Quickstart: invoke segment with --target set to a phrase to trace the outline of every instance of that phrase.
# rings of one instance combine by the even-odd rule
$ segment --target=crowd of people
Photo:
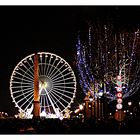
[[[19,119],[13,118],[15,119],[0,119],[0,134],[139,134],[140,132],[140,119],[138,118],[122,121],[124,122],[119,122],[113,119],[99,121],[93,120],[84,120],[84,121],[80,119],[65,119],[61,120],[57,119]]]

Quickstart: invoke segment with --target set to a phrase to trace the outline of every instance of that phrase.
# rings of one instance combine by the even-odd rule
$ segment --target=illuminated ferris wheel
[[[116,96],[117,78],[116,80],[117,75],[121,76],[122,77],[121,82],[123,97],[124,98],[128,97],[136,93],[139,88],[140,84],[140,78],[139,80],[140,74],[140,52],[139,48],[140,44],[140,31],[138,30],[137,30],[133,32],[119,31],[115,29],[114,29],[112,25],[107,25],[101,26],[97,25],[93,26],[89,25],[87,29],[88,30],[79,32],[78,37],[78,41],[76,45],[77,51],[77,66],[79,74],[79,81],[84,93],[86,94],[89,92],[93,95],[95,99],[99,96],[99,93],[103,93],[105,97],[109,99],[109,101],[116,100]]]
[[[76,91],[76,79],[73,71],[69,64],[62,58],[54,54],[46,52],[40,52],[36,55],[38,55],[39,78],[39,88],[40,106],[40,110],[41,112],[45,112],[47,114],[54,114],[61,113],[64,111],[69,108],[74,99]],[[33,109],[34,83],[34,55],[36,54],[31,54],[20,61],[14,69],[11,76],[10,82],[10,86],[11,96],[16,106],[19,110],[19,112],[25,112],[25,113],[30,110],[30,113]]]

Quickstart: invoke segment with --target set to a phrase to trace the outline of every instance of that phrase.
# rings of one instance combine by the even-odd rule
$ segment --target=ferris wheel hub
[[[51,90],[52,88],[52,80],[46,76],[40,76],[39,79],[39,87],[40,89],[44,88],[48,90]]]

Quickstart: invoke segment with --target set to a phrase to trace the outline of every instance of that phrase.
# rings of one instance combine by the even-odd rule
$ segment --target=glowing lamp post
[[[131,106],[132,104],[132,102],[128,102],[128,105]]]
[[[103,116],[103,103],[101,102],[101,98],[103,95],[103,90],[100,90],[98,94],[99,100],[99,107],[98,114],[99,112],[98,120],[102,120]]]
[[[103,95],[103,91],[100,91],[98,94],[100,99]]]
[[[79,105],[79,109],[82,110],[83,110],[83,105]]]

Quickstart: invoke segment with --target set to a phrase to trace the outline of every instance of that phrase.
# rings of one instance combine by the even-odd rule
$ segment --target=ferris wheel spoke
[[[26,74],[31,78],[33,79],[34,77],[28,73],[26,73],[28,72],[24,70],[19,67],[20,70]]]
[[[64,86],[58,85],[53,85],[54,88],[58,88],[67,89],[73,89],[73,87],[71,86],[67,87],[69,86],[66,86],[62,85]]]
[[[24,91],[22,95],[25,96],[26,99],[26,94],[27,96],[33,94],[34,90],[33,89],[31,90],[25,92]],[[30,94],[27,95],[28,92]]]
[[[32,98],[33,98],[33,94],[28,98],[29,99],[25,101],[21,106],[22,108],[28,101],[29,103],[27,104],[30,104],[29,100]]]
[[[45,95],[43,95],[43,105],[44,109],[49,106],[47,99],[47,96]]]
[[[51,60],[51,56],[50,55],[49,62],[47,64],[47,70],[45,71],[45,75],[47,75],[50,65]]]
[[[48,77],[51,79],[55,77],[56,75],[57,77],[59,73],[60,75],[60,71],[56,69],[57,72],[53,73],[55,74],[51,73],[54,75],[49,74]],[[55,68],[54,67],[54,69],[55,69]]]
[[[32,63],[32,67],[29,63],[29,65],[32,71],[30,71],[33,76],[34,76],[34,62],[33,58],[30,59]]]
[[[40,104],[42,109],[43,104],[42,103],[42,99],[43,97],[42,96],[44,95],[40,95]]]
[[[50,96],[56,106],[59,110],[60,111],[62,111],[58,105],[57,106],[57,102],[59,102],[59,100],[54,101],[54,99],[50,93]]]
[[[21,85],[22,88],[32,87],[33,89],[33,85],[31,85],[25,86]]]
[[[57,68],[59,65],[61,61],[61,59],[60,59],[56,66],[54,68],[49,75],[51,77],[52,77],[52,73],[53,74],[55,70],[57,70]],[[57,73],[58,71],[55,72]]]
[[[46,96],[44,96],[43,101],[44,105],[44,109],[45,109],[47,105],[46,104],[46,99],[45,101]]]
[[[22,76],[23,77],[24,77],[29,80],[32,81],[33,81],[33,79],[26,76],[16,71],[14,72]]]
[[[16,102],[18,103],[26,99],[24,98],[23,98],[18,101]],[[32,94],[34,92],[29,92],[31,93],[27,95],[26,98]]]
[[[53,82],[57,82],[56,83],[61,81],[65,81],[66,83],[66,80],[70,80],[74,78],[72,77],[68,77],[70,78],[65,78],[64,80],[64,78],[60,80],[56,79],[53,80]],[[62,77],[61,76],[61,78],[62,78]]]
[[[51,96],[52,96],[59,102],[64,109],[65,107],[63,103],[62,105],[62,101],[61,103],[60,101],[57,97],[56,99],[56,95],[55,97],[52,93]],[[54,91],[51,92],[54,93]]]
[[[60,70],[65,66],[65,63],[63,63],[63,64],[59,69],[55,69],[57,70],[53,73],[52,74],[51,76],[50,74],[50,78],[54,77],[55,74],[59,72],[60,74]],[[62,59],[60,62],[61,64]]]
[[[49,112],[51,112],[50,109],[50,107],[48,106],[50,106],[46,95],[45,97],[46,101]]]
[[[16,95],[15,99],[20,97],[24,95],[21,94],[17,96]]]
[[[29,89],[33,90],[33,87],[28,87],[24,89],[22,89],[23,92],[27,90],[31,90]]]
[[[43,73],[43,65],[42,58],[42,54],[40,54],[39,59],[40,57],[40,61],[39,65],[40,67],[39,68],[42,75]]]
[[[64,110],[65,107],[63,103],[62,105],[62,101],[61,103],[60,100],[58,100],[52,93],[51,96],[53,96],[57,101],[58,102],[60,103],[60,104],[63,108]],[[62,109],[61,110],[59,106],[60,112]],[[57,104],[57,106],[58,106],[58,105]]]
[[[56,58],[53,62],[53,64],[52,64],[50,69],[49,70],[47,74],[49,77],[51,70],[52,72],[52,69],[56,61]]]
[[[22,79],[18,77],[14,76],[13,78],[15,78],[21,81],[24,81],[28,83],[32,83],[34,82],[26,79]],[[12,81],[13,83],[13,80]]]
[[[60,73],[51,79],[53,80],[56,79],[54,80],[59,79],[62,77],[65,77],[69,75],[69,76],[73,76],[69,74],[73,74],[70,72],[67,73],[62,75],[62,73]],[[59,76],[60,75],[62,76]]]
[[[55,92],[71,100],[71,97],[68,96],[59,91],[55,90]]]
[[[19,85],[21,86],[15,86],[11,88],[14,89],[19,89],[17,88],[21,89],[23,87],[27,87],[25,88],[29,87],[27,88],[33,88],[33,86],[25,86]]]
[[[59,86],[55,86],[53,87],[58,88],[69,89],[73,89],[73,87],[64,86],[66,87]]]
[[[53,86],[66,85],[72,85],[76,83],[74,82],[60,82],[62,83],[58,82],[60,83],[53,83]]]
[[[33,72],[34,74],[34,71],[31,65],[30,68],[30,69],[25,66],[23,62],[22,64],[26,70],[28,70],[32,76],[34,76]],[[31,71],[32,68],[33,71]]]
[[[47,90],[44,88],[45,91],[47,96],[48,96],[48,98],[50,102],[55,113],[56,114],[57,114],[56,109],[49,95]]]
[[[31,108],[29,108],[33,110],[33,109],[32,105],[33,107],[33,98],[29,103],[24,110],[27,111],[28,108],[31,104]],[[31,112],[32,112],[32,111],[31,110]]]
[[[61,95],[62,100],[63,100],[62,96],[66,97],[66,98],[70,99],[70,97],[62,93],[65,93],[61,91],[63,90],[57,89],[56,88],[54,93],[57,95],[55,96],[57,96],[58,93],[60,97]],[[57,94],[56,94],[56,93],[57,93]]]
[[[21,82],[23,81],[19,82],[13,81],[12,84],[18,84],[22,85],[20,84],[25,85],[32,85],[34,83]]]
[[[51,77],[50,77],[53,81],[53,79],[57,79],[61,77],[64,77],[69,75],[73,73],[69,72],[65,74],[62,73],[64,72],[62,72],[60,73],[59,74],[54,76],[53,78]],[[61,75],[63,74],[63,76]],[[62,76],[59,76],[60,75]]]
[[[40,73],[40,75],[43,75],[43,65],[40,65],[39,69]]]
[[[58,90],[62,92],[68,93],[73,95],[74,93],[74,92],[62,90],[59,89],[54,87],[53,90]]]
[[[62,99],[65,103],[69,104],[69,102],[63,98],[61,98],[63,97],[57,94],[56,95],[56,91],[58,93],[56,90],[55,92],[53,92],[58,98]]]
[[[34,91],[32,89],[26,92],[23,92],[23,93],[16,96],[15,95],[15,99],[19,97],[23,96],[32,91]]]
[[[38,72],[40,76],[41,75],[41,71],[39,66]]]
[[[23,92],[23,89],[19,89],[21,90],[13,91],[12,94],[13,94],[21,92]],[[24,90],[24,91],[32,89],[33,88],[27,88],[25,89]],[[14,88],[13,86],[12,89]]]
[[[50,75],[51,79],[54,79],[60,75],[62,75],[64,72],[69,69],[68,67],[65,69],[63,71],[59,72],[57,75],[55,75],[56,73],[51,76]],[[65,73],[63,77],[69,74],[69,73],[66,74]],[[54,77],[52,78],[52,77]],[[71,73],[71,72],[70,72]]]
[[[46,73],[45,70],[46,72],[46,63],[43,64],[45,65],[44,68],[43,75],[47,74]],[[47,62],[47,57],[45,55],[45,62]]]
[[[42,86],[39,90],[39,94],[40,96],[43,89]]]
[[[32,87],[33,89],[33,83],[31,84],[26,83],[28,84],[25,83],[21,83],[21,87]]]
[[[24,98],[26,101],[27,103],[31,98],[31,96],[32,98],[34,94],[32,93],[35,91],[31,91],[29,94],[24,97]],[[28,98],[27,99],[27,97],[28,97]]]
[[[53,89],[50,93],[49,91],[49,95],[54,97],[53,93]],[[56,102],[55,100],[55,104],[58,100],[58,98],[55,98]]]
[[[63,79],[57,80],[58,79],[52,80],[54,84],[55,82],[56,84],[62,82],[64,82],[64,77]]]
[[[53,103],[55,107],[57,100],[56,102],[50,93],[49,95],[50,97],[53,102]]]
[[[32,75],[34,75],[34,62],[31,66],[30,64],[27,60],[27,63],[31,69],[32,71]]]

